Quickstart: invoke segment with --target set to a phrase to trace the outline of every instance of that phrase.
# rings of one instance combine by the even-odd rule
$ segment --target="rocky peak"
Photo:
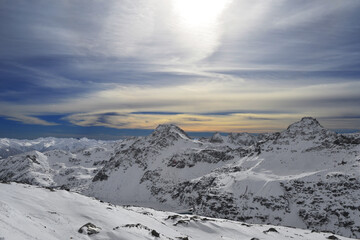
[[[151,135],[153,137],[170,137],[178,139],[178,138],[189,139],[190,139],[186,132],[177,126],[173,124],[160,124],[154,131]]]
[[[210,138],[210,142],[215,143],[222,143],[224,142],[223,138],[219,132],[217,132]]]
[[[284,131],[280,133],[278,140],[281,139],[286,139],[290,138],[295,139],[299,139],[312,141],[315,140],[320,143],[326,141],[324,142],[334,141],[337,135],[336,133],[326,129],[314,118],[310,117],[304,117],[299,121],[292,124]]]
[[[286,131],[290,133],[297,133],[310,134],[324,130],[324,129],[316,119],[311,117],[303,117],[301,120],[290,125],[289,126]]]

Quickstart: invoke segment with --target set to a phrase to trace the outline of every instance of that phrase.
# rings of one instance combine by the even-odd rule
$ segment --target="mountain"
[[[98,146],[102,146],[117,145],[122,140],[116,141],[106,141],[96,140],[84,138],[79,139],[71,138],[60,138],[48,137],[46,138],[40,138],[32,140],[23,140],[4,138],[0,138],[0,159],[9,157],[17,154],[24,153],[31,151],[36,151],[43,152],[51,150],[62,150],[72,152],[80,151],[90,147]]]
[[[190,139],[173,126],[162,127],[149,136],[139,139],[116,153],[112,160],[106,163],[93,180],[85,194],[119,204],[133,204],[167,210],[193,207],[196,214],[251,222],[284,225],[320,230],[335,231],[343,236],[360,237],[360,198],[359,159],[360,147],[356,139],[337,134],[322,127],[316,119],[307,117],[291,125],[283,132],[259,136],[256,140],[254,136],[248,135],[246,140],[233,145],[229,143],[230,136],[215,135],[209,139],[198,141]],[[168,129],[173,129],[170,136]]]
[[[178,186],[171,191],[160,193],[170,195],[186,206],[193,206],[197,214],[240,220],[255,223],[267,223],[333,231],[345,236],[360,237],[360,180],[359,176],[360,158],[360,147],[358,143],[358,139],[345,137],[325,129],[313,118],[303,118],[302,120],[289,126],[287,130],[272,135],[269,139],[258,144],[258,150],[232,163],[225,165],[198,179],[193,179]]]
[[[79,151],[73,153],[68,151],[60,150],[53,150],[42,153],[37,151],[32,151],[20,154],[4,159],[0,160],[0,179],[7,182],[13,181],[48,187],[58,187],[80,191],[88,186],[92,179],[95,175],[113,155],[114,149],[113,147],[104,147],[99,146],[95,147],[92,147]]]
[[[330,233],[315,232],[307,230],[274,226],[248,224],[220,219],[209,218],[192,215],[181,215],[169,212],[163,212],[141,207],[118,206],[100,201],[78,194],[62,190],[51,190],[28,185],[10,183],[12,184],[0,184],[0,239],[20,239],[24,240],[43,239],[49,240],[62,239],[122,239],[126,240],[153,239],[187,240],[192,239],[242,239],[251,240],[262,239],[266,240],[275,239],[281,240],[290,239],[303,239],[314,240],[337,239],[347,240],[348,238],[337,236]]]
[[[230,133],[226,136],[223,136],[219,133],[215,133],[209,140],[209,142],[214,143],[222,143],[222,144],[234,147],[239,146],[250,146],[255,144],[261,139],[263,135],[257,135],[259,136],[252,135],[248,133]],[[202,140],[206,141],[206,138]]]
[[[360,134],[340,134],[327,130],[315,118],[305,117],[281,132],[256,135],[244,133],[224,135],[216,134],[208,139],[192,139],[180,128],[171,124],[159,125],[150,136],[125,139],[104,151],[87,155],[79,151],[75,156],[66,151],[53,150],[48,152],[17,155],[0,161],[0,178],[4,181],[16,181],[52,187],[64,186],[65,188],[115,204],[127,204],[173,211],[192,208],[195,214],[211,217],[242,221],[250,223],[284,225],[322,231],[332,231],[343,236],[360,238]],[[69,157],[81,160],[72,161]]]
[[[183,130],[173,125],[160,125],[151,135],[146,137],[128,141],[124,141],[122,149],[115,154],[113,158],[105,164],[105,165],[94,178],[88,190],[84,192],[86,195],[93,196],[108,201],[119,204],[134,204],[168,210],[182,208],[177,201],[173,201],[172,197],[160,194],[166,189],[173,189],[183,182],[201,177],[224,165],[226,163],[235,163],[237,160],[237,156],[244,156],[251,150],[247,150],[248,146],[236,145],[236,148],[219,143],[212,143],[210,140],[202,141],[190,139]]]

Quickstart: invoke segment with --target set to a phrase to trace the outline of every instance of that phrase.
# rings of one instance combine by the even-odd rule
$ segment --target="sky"
[[[147,134],[159,124],[172,123],[190,132],[249,132],[254,133],[279,131],[305,116],[316,117],[324,127],[341,131],[355,131],[360,129],[360,0],[305,0],[301,1],[283,0],[191,0],[59,0],[55,1],[39,0],[0,0],[0,137],[31,138],[46,136],[106,138]]]

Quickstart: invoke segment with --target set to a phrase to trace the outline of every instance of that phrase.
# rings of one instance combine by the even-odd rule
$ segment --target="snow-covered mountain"
[[[73,152],[80,151],[90,147],[100,146],[107,146],[117,144],[122,140],[116,141],[106,141],[98,140],[83,138],[79,139],[73,138],[61,138],[47,137],[45,138],[40,138],[32,140],[23,140],[4,138],[0,138],[0,159],[4,158],[18,154],[27,152],[32,151],[36,151],[43,152],[56,149],[57,150],[61,150]]]
[[[274,135],[266,141],[259,143],[255,154],[250,154],[233,163],[227,164],[206,175],[182,184],[171,191],[165,192],[185,205],[193,205],[198,214],[241,220],[254,223],[267,223],[333,231],[346,236],[360,237],[360,168],[360,145],[355,142],[359,141],[338,135],[325,129],[314,119],[306,118],[290,126],[286,131]]]
[[[102,202],[79,194],[61,190],[54,191],[33,186],[11,183],[13,184],[0,184],[0,239],[8,240],[61,239],[110,239],[125,240],[150,239],[185,240],[222,239],[253,240],[262,239],[266,240],[275,239],[279,240],[292,239],[322,240],[329,239],[338,239],[347,240],[348,238],[337,236],[330,233],[312,232],[314,231],[275,226],[255,225],[219,219],[209,218],[192,215],[181,215],[169,212],[161,212],[146,208],[116,206],[111,204]]]
[[[291,125],[283,132],[259,136],[257,142],[252,145],[247,143],[254,141],[254,137],[249,134],[248,139],[237,144],[227,144],[230,138],[217,134],[208,140],[196,141],[189,138],[178,128],[172,125],[161,126],[151,135],[131,143],[115,154],[112,160],[106,163],[96,176],[85,194],[119,204],[135,204],[165,209],[194,208],[195,213],[207,216],[239,220],[255,223],[268,223],[321,230],[335,231],[345,236],[360,237],[360,180],[359,176],[360,158],[360,149],[359,140],[354,136],[339,135],[323,128],[315,118],[303,118],[302,120]]]
[[[59,187],[76,191],[81,191],[87,187],[95,175],[114,154],[114,148],[112,145],[108,146],[96,146],[74,152],[72,152],[61,150],[52,150],[42,153],[37,151],[33,151],[16,155],[0,160],[0,179],[3,181],[12,181],[25,183],[47,187]]]
[[[212,217],[217,217],[254,223],[271,224],[330,231],[349,237],[360,238],[360,134],[341,135],[323,128],[316,119],[307,117],[291,125],[284,132],[263,134],[256,136],[244,133],[225,136],[217,134],[208,139],[193,140],[182,130],[174,125],[161,125],[149,136],[126,139],[112,147],[100,152],[94,147],[82,151],[91,151],[90,156],[80,151],[75,154],[64,151],[32,152],[7,158],[0,161],[0,180],[24,182],[44,186],[61,186],[115,204],[126,204],[150,207],[163,210],[174,210],[193,208],[196,214]]]

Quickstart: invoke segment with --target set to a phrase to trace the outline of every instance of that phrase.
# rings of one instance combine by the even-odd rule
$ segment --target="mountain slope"
[[[160,125],[150,136],[134,139],[130,141],[124,141],[123,146],[102,169],[94,178],[90,188],[84,192],[87,195],[115,203],[122,204],[137,204],[143,206],[147,206],[156,207],[162,209],[176,209],[180,207],[178,203],[161,197],[158,192],[165,188],[172,188],[185,181],[203,176],[220,167],[229,162],[235,163],[237,160],[236,156],[244,155],[248,152],[238,144],[235,149],[222,144],[216,144],[206,141],[200,141],[191,139],[180,129],[173,125]]]
[[[126,204],[150,207],[162,210],[175,210],[193,208],[195,213],[200,215],[244,221],[251,223],[262,223],[331,231],[344,236],[360,238],[360,134],[340,135],[325,129],[316,119],[307,117],[291,125],[285,130],[279,133],[272,133],[255,136],[248,134],[232,134],[225,136],[217,134],[208,139],[193,140],[186,133],[175,125],[161,125],[149,136],[126,139],[112,148],[94,147],[75,153],[54,150],[42,153],[23,154],[0,160],[0,180],[24,182],[44,186],[60,186],[116,204]]]
[[[42,239],[46,240],[59,239],[122,239],[126,240],[147,239],[165,239],[169,240],[190,239],[235,239],[239,240],[260,239],[276,239],[280,240],[291,239],[323,240],[328,239],[349,239],[328,233],[319,233],[300,229],[259,225],[251,225],[238,222],[187,215],[180,215],[168,212],[161,212],[150,209],[131,207],[122,207],[100,202],[91,198],[62,190],[54,191],[32,186],[12,183],[13,184],[0,184],[0,239],[13,240],[21,239],[25,240]]]
[[[268,223],[322,230],[334,231],[345,236],[360,237],[360,158],[360,145],[356,143],[356,139],[344,141],[342,136],[324,129],[314,118],[304,118],[279,134],[275,134],[267,140],[258,144],[258,151],[241,159],[234,164],[231,163],[197,179],[190,180],[181,184],[170,191],[162,191],[162,195],[167,194],[176,199],[184,206],[194,206],[196,213],[208,216],[213,216],[256,223]]]

